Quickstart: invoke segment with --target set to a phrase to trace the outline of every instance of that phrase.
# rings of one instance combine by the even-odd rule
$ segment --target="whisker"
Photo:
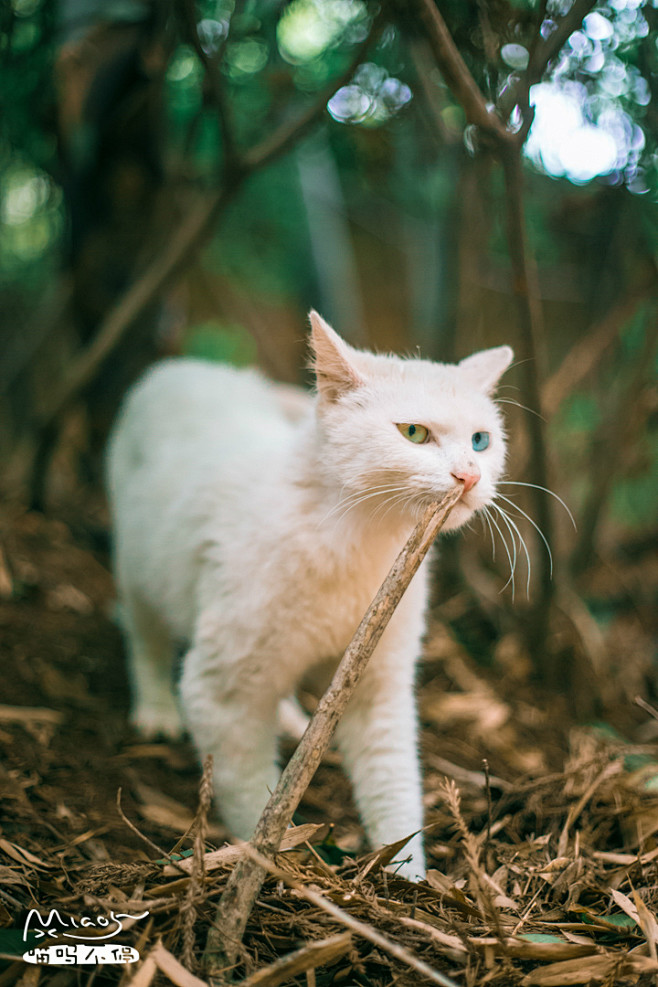
[[[507,516],[504,511],[500,511],[494,503],[494,508],[497,509],[510,534],[513,547],[513,558],[512,562],[513,566],[513,574],[515,578],[518,555],[515,534],[519,537],[519,541],[522,540],[517,528],[515,526],[511,525]],[[513,598],[514,600],[515,579],[513,579]],[[528,574],[528,582],[529,580],[529,572]]]
[[[354,507],[359,506],[376,497],[384,497],[383,501],[376,505],[374,509],[369,515],[371,519],[375,519],[380,511],[381,511],[389,504],[389,512],[397,502],[404,503],[406,495],[410,494],[407,486],[394,487],[378,489],[362,495],[354,497],[346,504],[344,509],[337,519],[337,522],[347,515]],[[386,492],[391,496],[385,497]]]
[[[408,488],[401,485],[382,484],[365,492],[361,491],[356,491],[344,498],[340,498],[336,504],[325,514],[319,523],[322,524],[329,520],[334,513],[341,512],[336,519],[339,520],[351,509],[361,503],[371,498],[388,493],[402,491]]]
[[[531,557],[526,542],[513,518],[503,509],[498,505],[493,505],[504,519],[506,524],[514,529],[519,539],[519,543],[523,548],[526,560],[527,571],[526,590],[526,596],[529,600],[529,594],[531,578]]]
[[[553,559],[551,550],[548,542],[544,534],[534,520],[518,505],[500,493],[497,495],[508,504],[515,509],[524,517],[528,520],[535,529],[543,541],[548,553],[550,564],[550,576],[552,579],[553,573]]]
[[[387,497],[376,504],[369,514],[369,521],[375,521],[379,519],[383,520],[393,509],[395,505],[403,500],[403,493],[396,493]]]
[[[514,569],[512,565],[512,557],[502,531],[494,516],[490,514],[490,518],[492,523],[498,532],[507,555],[510,567],[510,578],[500,592],[502,592],[509,583],[511,578],[513,593],[515,588]],[[492,502],[491,506],[495,506]]]
[[[393,492],[379,504],[375,508],[371,515],[371,519],[375,519],[380,511],[383,518],[391,512],[396,505],[405,503],[410,500],[408,488],[400,488],[398,492]]]
[[[575,520],[571,511],[565,502],[553,491],[543,486],[532,483],[517,481],[499,481],[499,485],[514,485],[538,489],[550,495],[556,499],[565,510],[575,530],[577,530],[577,526]]]
[[[518,408],[536,416],[545,424],[546,420],[542,414],[528,407],[513,399],[497,397],[496,400],[496,404],[505,403],[516,406]]]
[[[488,528],[491,539],[492,545],[492,558],[495,563],[496,556],[496,549],[495,542],[492,525],[489,519],[487,506],[484,506],[481,511],[481,516],[486,524]]]
[[[510,524],[504,512],[501,512],[495,503],[491,505],[497,510],[506,526],[512,540],[513,550],[512,569],[510,577],[503,588],[503,591],[511,580],[512,586],[512,599],[515,600],[515,574],[517,563],[517,548],[514,528]],[[518,529],[517,529],[515,534],[519,534]]]

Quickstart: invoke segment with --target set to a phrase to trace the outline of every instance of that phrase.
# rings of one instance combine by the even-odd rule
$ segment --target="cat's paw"
[[[416,833],[409,840],[387,867],[389,871],[415,884],[426,879],[426,862],[422,834]]]
[[[149,705],[143,704],[135,708],[132,712],[130,720],[131,724],[144,740],[154,740],[159,738],[167,740],[177,740],[181,738],[184,732],[184,727],[177,707],[173,703],[164,705]]]

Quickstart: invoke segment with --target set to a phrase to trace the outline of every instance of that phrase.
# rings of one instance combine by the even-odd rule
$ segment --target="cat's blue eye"
[[[488,448],[490,441],[490,434],[487,432],[475,432],[472,436],[472,446],[475,451],[483,451]]]

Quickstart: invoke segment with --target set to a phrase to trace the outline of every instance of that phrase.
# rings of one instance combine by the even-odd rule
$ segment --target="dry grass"
[[[335,753],[329,753],[300,808],[307,827],[291,830],[251,914],[235,979],[253,987],[280,984],[390,987],[434,982],[473,985],[654,984],[657,973],[658,750],[652,745],[631,745],[609,731],[593,727],[571,728],[556,704],[541,706],[524,685],[515,684],[507,645],[505,693],[462,652],[443,625],[432,638],[421,690],[430,870],[427,882],[416,887],[384,870],[387,854],[359,854],[360,831]],[[0,983],[29,985],[190,984],[203,980],[202,953],[218,899],[235,864],[236,850],[221,851],[226,835],[207,813],[207,777],[198,796],[199,773],[189,744],[138,744],[126,725],[127,696],[118,635],[106,616],[112,588],[104,567],[74,541],[64,525],[18,514],[5,520],[3,541],[13,593],[0,606],[3,643],[3,706],[0,710],[2,829],[0,833],[0,924],[5,957]],[[144,960],[140,967],[30,967],[15,958],[20,947],[6,930],[20,929],[30,906],[75,917],[116,911],[150,914],[126,928],[119,939],[136,947]]]

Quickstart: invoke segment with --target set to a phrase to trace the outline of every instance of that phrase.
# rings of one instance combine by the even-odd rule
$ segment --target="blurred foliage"
[[[212,269],[236,278],[250,288],[255,285],[264,293],[292,297],[297,294],[308,295],[307,287],[313,275],[308,239],[306,235],[306,221],[295,158],[285,158],[275,164],[266,172],[253,176],[248,187],[238,200],[234,202],[225,219],[222,236],[211,244],[205,261]]]
[[[54,128],[54,96],[52,78],[55,29],[55,6],[52,0],[17,0],[0,6],[0,285],[18,285],[29,291],[54,271],[64,224],[61,190],[57,183],[56,142]]]
[[[227,325],[217,321],[195,324],[187,329],[183,344],[183,355],[199,359],[230,363],[236,366],[248,366],[256,361],[256,348],[251,337],[244,332],[244,327],[237,325]]]

